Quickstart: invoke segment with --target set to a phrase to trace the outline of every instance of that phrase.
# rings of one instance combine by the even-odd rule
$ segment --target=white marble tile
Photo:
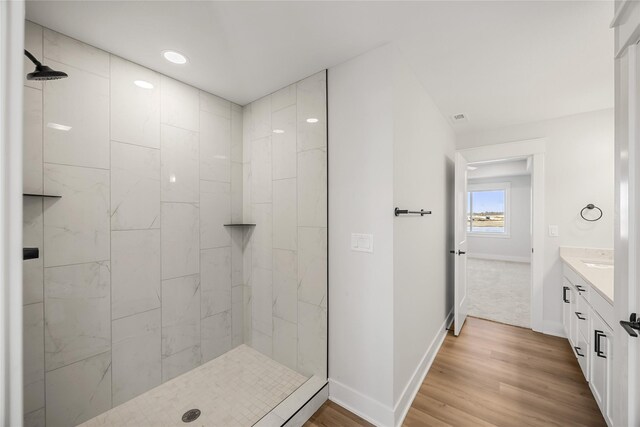
[[[271,94],[271,108],[274,113],[284,108],[296,104],[296,84],[292,84],[277,91]]]
[[[316,376],[312,376],[285,399],[280,404],[274,408],[273,412],[284,419],[288,419],[307,403],[312,397],[318,393],[318,391],[327,385],[326,379],[322,379]]]
[[[293,105],[273,113],[273,126],[274,132],[272,136],[273,164],[273,179],[295,178],[297,173],[297,154],[296,131],[296,107]]]
[[[202,291],[201,315],[203,318],[231,310],[232,299],[231,294],[231,247],[225,247],[223,248],[218,248],[202,250],[200,263],[201,273]],[[203,355],[205,349],[203,344]]]
[[[297,176],[298,188],[297,203],[298,201],[298,226],[326,227],[327,221],[327,172],[326,151],[322,150],[311,150],[298,153],[298,172]]]
[[[231,119],[227,117],[222,117],[216,114],[204,111],[200,111],[200,178],[213,181],[230,182],[231,152]]]
[[[165,202],[198,202],[199,198],[198,190],[199,186],[199,150],[198,133],[168,125],[161,125],[161,200]]]
[[[45,164],[44,169],[44,187],[45,193],[63,196],[59,199],[44,199],[44,267],[81,263],[109,259],[110,222],[109,213],[109,171],[79,167]]]
[[[242,182],[243,186],[242,196],[243,200],[243,223],[253,223],[253,218],[251,206],[252,188],[251,183],[252,179],[251,168],[251,163],[243,163],[243,178]]]
[[[251,109],[252,111],[252,104],[249,104],[242,107],[242,143],[243,147],[242,152],[242,162],[247,163],[251,161],[251,143],[253,139],[252,131],[253,125]]]
[[[326,148],[327,133],[326,132],[326,75],[325,71],[321,71],[297,83],[297,141],[298,151],[320,148]],[[317,119],[317,122],[311,123],[307,122],[308,119]]]
[[[251,348],[245,345],[241,345],[227,353],[149,391],[81,425],[83,427],[114,426],[121,427],[158,426],[181,425],[180,416],[185,410],[196,407],[203,411],[196,424],[200,426],[215,426],[234,427],[251,426],[295,391],[307,385],[305,377]]]
[[[245,249],[245,231],[239,228],[233,228],[231,231],[231,280],[232,286],[235,286],[244,284],[243,267],[244,262],[243,259],[243,253]]]
[[[46,268],[44,273],[45,281],[45,365],[47,372],[109,350],[111,345],[110,280],[109,262],[106,261]]]
[[[252,266],[272,270],[273,238],[272,230],[273,226],[273,213],[271,204],[257,204],[252,206],[254,212],[253,214],[256,225],[252,235]]]
[[[166,279],[199,273],[199,209],[197,205],[184,203],[162,203],[161,209],[162,227],[161,239],[162,265],[162,278]]]
[[[251,177],[251,203],[270,203],[272,199],[272,164],[271,137],[254,140],[252,144]]]
[[[202,319],[202,359],[203,363],[214,359],[232,349],[232,318],[231,311],[229,310]]]
[[[230,237],[231,229],[223,225],[231,222],[231,203],[230,184],[203,180],[200,184],[200,246],[202,249],[218,247],[225,247],[230,246]]]
[[[251,103],[251,138],[254,140],[270,136],[272,131],[271,124],[271,99],[269,95],[264,97]]]
[[[46,427],[63,427],[74,426],[87,420],[111,408],[111,352],[106,352],[46,373]]]
[[[187,348],[177,353],[167,356],[163,356],[162,361],[162,381],[165,382],[170,380],[197,367],[201,364],[201,350],[200,345],[195,345],[195,346]]]
[[[66,71],[71,77],[56,81],[55,84],[44,84],[44,162],[108,169],[110,165],[109,158],[109,79],[98,75],[49,60],[49,67]],[[72,127],[65,131],[51,127],[49,123]]]
[[[243,338],[244,324],[244,314],[243,312],[244,308],[243,297],[244,286],[242,285],[232,287],[232,313],[231,311],[232,318],[232,347],[236,347],[244,342]]]
[[[25,23],[25,38],[24,42],[25,44],[24,48],[32,54],[39,60],[43,57],[43,27],[30,21],[26,20]],[[35,65],[24,55],[23,62],[24,66],[23,70],[25,75],[24,80],[24,85],[37,89],[42,89],[42,82],[31,80],[32,81],[26,79],[26,74],[33,72],[35,69]]]
[[[291,179],[285,179],[273,181],[273,248],[295,250],[297,247],[297,193],[296,178]]]
[[[25,87],[24,90],[23,139],[23,188],[24,192],[29,193],[41,194],[43,189],[43,114],[42,91],[29,87]]]
[[[247,285],[243,286],[243,337],[244,343],[248,345],[252,345],[252,332],[253,328],[252,321],[252,307],[253,303],[252,298],[252,288]]]
[[[299,239],[298,262],[298,299],[311,304],[326,307],[327,305],[327,232],[326,228],[321,228],[299,227],[298,231]]]
[[[249,286],[250,286],[251,282],[252,272],[252,268],[253,264],[252,259],[253,258],[252,253],[253,249],[252,244],[252,238],[255,228],[256,227],[249,227],[244,230],[243,237],[243,268],[242,272],[243,276],[243,284]]]
[[[200,110],[208,112],[213,113],[224,118],[231,119],[231,110],[232,106],[231,102],[217,96],[204,91],[199,91],[200,106]]]
[[[273,258],[273,316],[295,323],[297,320],[297,306],[298,296],[297,273],[297,255],[295,251],[274,249]]]
[[[161,269],[161,259],[160,230],[150,230],[113,231],[111,237],[111,262],[112,272],[111,276],[112,298],[112,320],[143,312],[160,307]]]
[[[231,220],[235,223],[241,223],[243,220],[243,167],[242,163],[232,162],[231,167]]]
[[[24,306],[23,311],[23,357],[24,413],[29,413],[45,406],[45,379],[44,356],[44,310],[43,303],[37,303]]]
[[[254,425],[254,427],[282,427],[285,422],[285,420],[281,418],[272,412],[269,412]]]
[[[161,316],[160,309],[155,309],[113,321],[112,376],[112,385],[113,405],[119,405],[140,394],[161,384]]]
[[[297,369],[297,325],[282,319],[274,317],[273,322],[273,358],[278,362],[292,369]]]
[[[149,69],[125,60],[116,56],[111,56],[110,68],[111,72],[110,86],[111,116],[111,139],[152,148],[160,148],[160,75]],[[133,83],[140,80],[152,84],[153,88],[142,88]]]
[[[200,107],[199,94],[199,90],[195,88],[168,77],[161,75],[161,123],[197,132],[199,129],[199,113]]]
[[[286,422],[282,427],[302,427],[322,406],[329,398],[329,388],[327,383],[325,386],[320,389],[318,393],[313,396],[309,401]]]
[[[272,337],[261,332],[253,328],[252,333],[251,345],[254,349],[267,356],[271,358],[273,353],[273,341]]]
[[[307,376],[315,375],[326,380],[327,344],[327,315],[326,308],[316,306],[303,302],[298,302],[298,367],[297,371]]]
[[[232,104],[231,115],[231,158],[232,162],[243,162],[243,118],[242,107],[236,104]]]
[[[109,54],[104,51],[46,28],[44,28],[44,55],[50,63],[51,60],[75,67],[104,77],[109,78]],[[76,76],[69,73],[68,73],[71,78]],[[63,67],[59,69],[66,71]],[[55,70],[60,68],[53,67]]]
[[[272,271],[260,268],[254,268],[252,283],[252,318],[253,330],[258,331],[268,336],[272,336],[273,310]]]
[[[23,304],[30,304],[43,301],[43,207],[42,198],[36,197],[23,197],[23,247],[36,247],[41,250],[39,258],[25,261],[23,263]]]
[[[198,274],[162,281],[162,357],[169,356],[200,344],[201,331],[200,310],[200,277]]]
[[[24,427],[45,427],[46,423],[46,419],[45,408],[43,407],[39,409],[25,414],[23,422],[24,422]]]
[[[115,142],[111,142],[111,230],[147,229],[160,227],[160,150]]]

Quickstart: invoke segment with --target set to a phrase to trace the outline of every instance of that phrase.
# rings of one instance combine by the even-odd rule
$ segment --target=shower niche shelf
[[[229,224],[224,224],[225,227],[254,227],[257,225],[253,223],[231,223]]]
[[[43,194],[27,193],[23,193],[23,197],[34,197],[53,198],[60,198],[63,196],[57,195]]]

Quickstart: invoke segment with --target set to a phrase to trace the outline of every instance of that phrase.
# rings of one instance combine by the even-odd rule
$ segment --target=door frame
[[[635,1],[626,0],[615,3],[614,17],[611,26],[615,31],[614,41],[615,103],[615,162],[614,277],[614,312],[616,323],[614,327],[613,356],[613,364],[618,368],[613,371],[612,394],[612,425],[638,425],[640,421],[640,409],[637,403],[637,399],[640,392],[640,370],[637,366],[640,359],[640,345],[639,338],[631,338],[616,322],[628,319],[631,312],[640,312],[639,272],[637,266],[640,261],[640,228],[637,224],[640,207],[640,197],[636,196],[640,188],[640,150],[638,146],[640,142],[640,50],[640,4]]]
[[[0,425],[23,426],[23,397],[22,328],[23,324],[22,303],[22,205],[23,83],[24,76],[23,61],[25,10],[24,0],[0,2],[0,278]]]
[[[483,162],[501,159],[528,157],[532,159],[531,189],[532,193],[532,216],[531,220],[532,234],[531,244],[532,248],[531,261],[532,283],[531,290],[531,327],[534,331],[557,335],[561,333],[557,328],[545,325],[543,317],[544,262],[545,236],[545,182],[544,169],[546,145],[546,138],[531,139],[490,145],[466,149],[458,150],[466,159],[470,163]]]

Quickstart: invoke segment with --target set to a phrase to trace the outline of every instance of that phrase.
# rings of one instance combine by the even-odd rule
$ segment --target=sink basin
[[[613,269],[614,265],[613,266],[613,262],[607,261],[601,261],[585,260],[581,260],[584,265],[590,268],[603,269]]]

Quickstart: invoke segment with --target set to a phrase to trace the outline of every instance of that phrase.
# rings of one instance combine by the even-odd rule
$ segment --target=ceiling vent
[[[466,116],[462,113],[459,113],[452,116],[452,119],[454,123],[465,123],[468,121]]]

